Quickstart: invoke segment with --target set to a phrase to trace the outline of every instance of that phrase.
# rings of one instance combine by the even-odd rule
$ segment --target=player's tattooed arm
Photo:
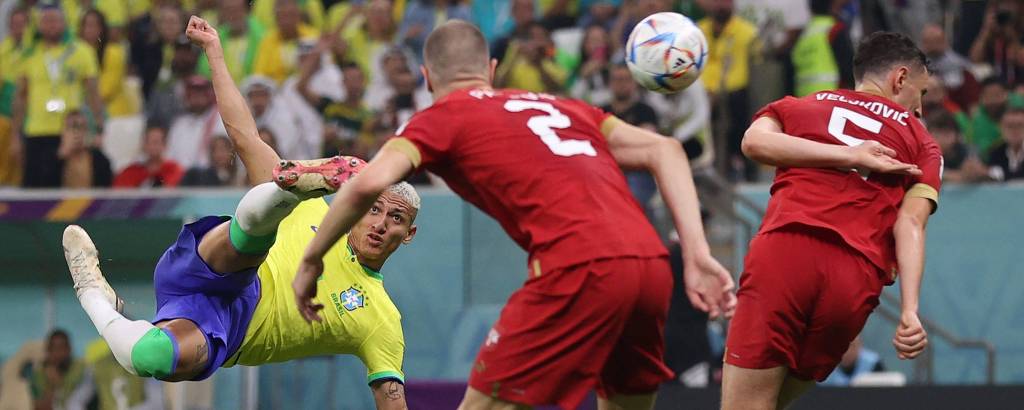
[[[395,380],[389,379],[374,382],[371,386],[373,391],[377,409],[382,410],[398,410],[407,409],[404,388],[403,384]]]

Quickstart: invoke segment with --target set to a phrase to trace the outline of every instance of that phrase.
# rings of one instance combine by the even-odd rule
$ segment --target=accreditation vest
[[[834,18],[827,16],[815,16],[805,28],[794,46],[791,56],[795,71],[795,94],[798,98],[820,91],[837,89],[839,82],[839,70],[829,39],[829,35],[836,22]]]

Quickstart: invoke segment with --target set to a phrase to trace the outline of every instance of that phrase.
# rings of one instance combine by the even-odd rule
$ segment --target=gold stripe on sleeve
[[[928,199],[934,204],[933,212],[938,206],[938,193],[936,189],[926,184],[921,183],[917,183],[910,188],[905,194],[905,198],[914,197]]]
[[[614,115],[610,115],[604,119],[600,125],[600,129],[603,136],[608,137],[614,128],[624,122]]]
[[[386,142],[382,148],[383,149],[393,149],[406,155],[414,167],[418,168],[422,161],[421,153],[416,145],[409,140],[403,137],[395,137]]]

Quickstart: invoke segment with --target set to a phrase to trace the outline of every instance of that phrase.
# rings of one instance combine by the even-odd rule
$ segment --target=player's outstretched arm
[[[247,171],[250,184],[254,185],[272,181],[273,168],[280,160],[278,154],[259,137],[256,124],[246,102],[237,88],[226,66],[218,32],[205,20],[196,16],[191,16],[185,33],[191,41],[203,48],[209,61],[213,85],[219,111],[228,134]]]
[[[320,320],[317,311],[323,308],[322,304],[315,303],[312,298],[316,296],[316,280],[323,272],[323,257],[327,252],[369,209],[381,193],[390,186],[400,181],[413,170],[413,166],[406,154],[385,145],[381,150],[358,175],[342,185],[332,201],[330,207],[314,237],[308,246],[298,269],[293,284],[297,305],[306,321]]]
[[[856,169],[865,172],[892,173],[915,175],[921,175],[921,171],[916,165],[903,163],[894,159],[897,152],[873,140],[867,140],[856,146],[826,144],[785,134],[779,122],[774,118],[765,116],[754,121],[745,133],[741,147],[742,151],[748,158],[763,164],[780,167],[831,168]]]
[[[615,122],[607,135],[609,147],[617,162],[623,167],[647,169],[653,174],[666,204],[671,211],[682,244],[686,292],[692,304],[697,308],[707,312],[712,318],[722,315],[730,317],[737,301],[732,291],[734,283],[728,271],[711,256],[700,216],[700,206],[687,157],[678,141],[626,123],[616,119],[607,119]]]
[[[892,342],[900,359],[912,359],[919,355],[928,344],[927,334],[918,317],[919,295],[923,275],[925,248],[925,231],[928,219],[933,210],[934,203],[929,199],[909,196],[904,199],[894,226],[898,269],[900,280],[901,304],[901,319]]]

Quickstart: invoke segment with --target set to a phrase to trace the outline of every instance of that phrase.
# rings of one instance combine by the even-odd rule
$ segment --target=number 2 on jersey
[[[590,141],[584,140],[562,139],[556,134],[555,129],[568,129],[571,124],[570,118],[562,113],[550,103],[538,101],[514,100],[508,100],[503,107],[510,112],[521,112],[527,110],[538,110],[544,112],[548,115],[540,115],[532,116],[527,122],[528,128],[556,155],[566,157],[579,155],[596,156],[596,152]]]
[[[864,142],[864,140],[849,135],[845,133],[845,128],[848,121],[860,128],[866,131],[876,134],[881,131],[883,124],[879,121],[864,115],[845,108],[838,107],[834,107],[831,114],[828,126],[828,130],[829,134],[841,142],[849,146],[857,146]],[[863,173],[861,177],[866,180],[869,176]]]

